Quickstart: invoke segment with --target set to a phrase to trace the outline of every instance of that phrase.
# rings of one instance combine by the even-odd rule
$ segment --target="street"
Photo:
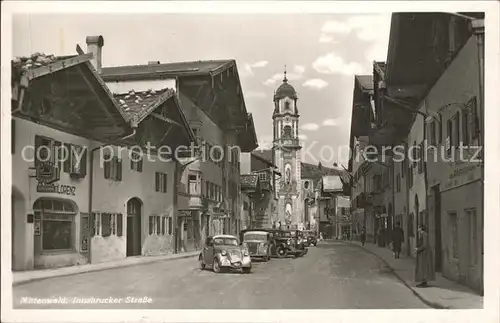
[[[404,286],[379,259],[357,246],[344,243],[322,242],[316,247],[309,248],[309,253],[301,258],[273,259],[267,263],[254,262],[252,273],[247,275],[235,273],[216,274],[208,270],[199,270],[196,258],[190,258],[95,272],[71,276],[47,279],[17,286],[13,290],[14,308],[53,308],[76,309],[88,308],[93,309],[119,308],[138,309],[379,309],[402,308],[423,308],[427,307]],[[53,297],[66,299],[68,304],[21,304],[22,297],[45,298]],[[72,300],[77,299],[114,297],[123,300],[118,304],[75,304]],[[139,298],[143,300],[149,298],[151,303],[138,303]],[[126,301],[128,296],[138,298],[131,303]]]

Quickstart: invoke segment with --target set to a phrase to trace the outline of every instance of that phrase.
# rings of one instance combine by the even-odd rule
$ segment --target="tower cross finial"
[[[286,67],[286,63],[284,66],[284,77],[283,82],[287,82],[288,80],[286,76],[287,72]]]

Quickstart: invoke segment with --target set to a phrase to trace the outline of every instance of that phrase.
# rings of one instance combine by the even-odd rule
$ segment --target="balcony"
[[[202,206],[202,200],[201,196],[197,195],[189,195],[189,202],[188,204],[190,209],[197,208],[201,208]]]
[[[280,146],[291,148],[295,148],[300,147],[300,140],[297,138],[283,138],[281,139],[276,141],[276,143]]]

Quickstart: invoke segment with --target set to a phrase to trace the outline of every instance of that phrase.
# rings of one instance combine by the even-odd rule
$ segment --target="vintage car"
[[[309,230],[303,230],[304,238],[306,241],[306,245],[308,246],[312,246],[312,245],[316,246],[317,244],[317,235],[315,231]]]
[[[240,231],[240,239],[243,245],[248,251],[252,259],[254,258],[258,258],[266,262],[271,259],[271,244],[272,246],[271,234],[267,230],[261,229],[249,229]]]
[[[296,249],[295,257],[300,257],[306,254],[307,254],[308,250],[306,245],[307,241],[304,236],[303,231],[299,230],[290,230],[291,234],[294,242],[295,242],[295,251]]]
[[[211,237],[207,237],[204,247],[199,256],[199,265],[202,270],[210,266],[215,273],[225,272],[231,270],[236,270],[241,271],[244,273],[250,273],[252,266],[251,259],[249,254],[245,247],[241,245],[236,237],[231,235],[218,235]]]
[[[300,249],[300,243],[297,243],[297,238],[292,235],[292,231],[286,230],[282,230],[276,229],[278,230],[272,230],[273,240],[275,241],[274,248],[272,248],[272,253],[276,255],[281,258],[284,258],[290,255],[297,257],[304,255],[308,251],[304,251],[305,248]],[[299,249],[296,248],[299,247]]]

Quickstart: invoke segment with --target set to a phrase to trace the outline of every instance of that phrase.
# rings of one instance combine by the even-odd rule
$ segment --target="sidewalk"
[[[392,251],[386,247],[379,247],[372,243],[366,243],[363,248],[358,240],[350,242],[371,253],[376,255],[384,261],[392,269],[394,273],[407,287],[411,289],[416,296],[420,298],[423,302],[432,307],[442,309],[483,309],[483,297],[479,295],[467,287],[447,279],[438,273],[436,273],[436,280],[429,283],[429,287],[423,288],[419,288],[415,287],[414,277],[415,265],[415,259],[401,255],[401,259],[394,259]]]
[[[157,262],[164,261],[174,260],[192,257],[196,257],[200,251],[189,252],[157,256],[145,256],[129,257],[124,259],[113,261],[94,264],[89,264],[58,268],[50,269],[35,270],[16,272],[13,273],[13,286],[24,284],[30,282],[49,278],[66,276],[98,271],[116,268],[120,268]]]

